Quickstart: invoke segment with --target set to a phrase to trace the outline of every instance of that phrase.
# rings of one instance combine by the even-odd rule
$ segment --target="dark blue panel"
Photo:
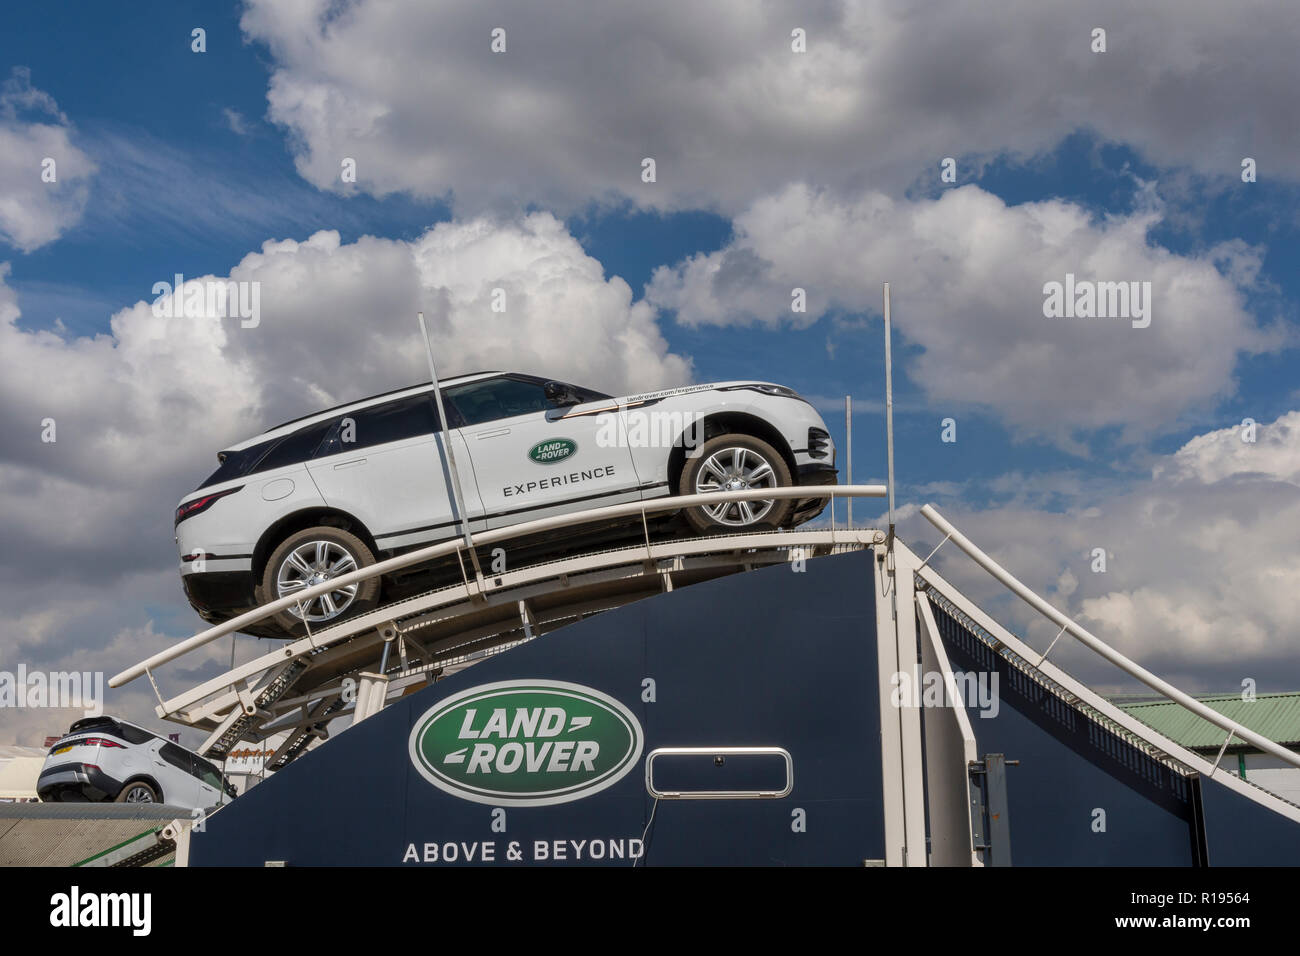
[[[1300,866],[1300,825],[1213,780],[1203,779],[1202,788],[1209,860],[1211,866]]]
[[[998,710],[967,707],[979,753],[1001,753],[1020,764],[1006,769],[1013,865],[1188,866],[1194,863],[1195,837],[1194,782],[1162,765],[1016,669],[936,604],[935,615],[954,670],[998,677]],[[1093,828],[1099,811],[1104,812],[1105,832]]]
[[[514,843],[527,862],[540,843],[553,858],[558,840],[568,864],[594,846],[607,856],[643,840],[648,864],[859,864],[884,857],[872,571],[868,554],[856,553],[811,560],[802,573],[782,565],[691,586],[587,619],[499,655],[403,699],[306,755],[208,820],[206,832],[193,835],[192,865],[260,865],[266,860],[284,860],[293,865],[399,865],[410,845],[423,857],[426,844],[481,854],[484,842],[493,844],[497,863]],[[660,747],[779,746],[794,758],[794,791],[781,800],[661,801],[656,808],[645,790],[643,761],[608,789],[557,805],[505,807],[505,833],[493,831],[493,806],[462,799],[433,786],[413,766],[407,746],[413,725],[438,702],[471,687],[510,679],[547,679],[580,684],[609,695],[630,710],[644,727],[646,751]],[[655,681],[655,702],[641,700],[645,678]],[[796,809],[805,829],[793,830]]]

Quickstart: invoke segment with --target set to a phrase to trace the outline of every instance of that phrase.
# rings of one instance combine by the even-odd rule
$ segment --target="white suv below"
[[[131,723],[106,716],[78,719],[50,750],[38,780],[37,793],[43,802],[84,802],[161,803],[193,809],[208,809],[237,794],[233,786],[224,780],[218,767],[198,754]]]
[[[676,494],[798,485],[811,485],[808,499],[775,499],[692,509],[683,516],[695,534],[794,526],[820,513],[827,500],[816,488],[836,481],[835,450],[824,422],[812,405],[783,385],[743,381],[699,385],[615,398],[597,391],[522,373],[482,372],[441,382],[448,429],[441,431],[431,385],[408,388],[344,405],[282,425],[218,454],[220,467],[177,507],[175,526],[185,592],[199,614],[212,623],[390,556],[458,536],[459,517],[453,509],[449,459],[454,457],[471,533],[612,504]],[[302,633],[302,623],[321,624],[377,605],[384,582],[374,579],[327,593],[250,631],[270,636]]]

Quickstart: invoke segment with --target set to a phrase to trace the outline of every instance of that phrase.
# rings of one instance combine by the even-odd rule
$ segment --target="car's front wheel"
[[[750,435],[728,433],[709,439],[693,457],[688,457],[679,480],[678,494],[686,495],[725,491],[787,487],[792,484],[791,473],[783,457],[767,442]],[[685,514],[687,521],[698,533],[778,528],[787,522],[794,504],[792,499],[773,499],[725,502],[688,509]]]
[[[259,605],[300,592],[374,563],[375,558],[368,546],[354,534],[337,527],[319,526],[298,531],[287,538],[272,552],[265,566],[256,595]],[[380,580],[376,577],[319,594],[277,613],[269,619],[288,634],[296,636],[306,632],[305,622],[313,628],[326,626],[373,608],[379,600]]]
[[[115,799],[119,803],[161,803],[160,795],[156,789],[148,783],[143,781],[134,781],[124,786]]]

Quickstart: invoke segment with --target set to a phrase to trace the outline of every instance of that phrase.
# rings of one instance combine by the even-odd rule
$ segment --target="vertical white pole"
[[[884,282],[885,365],[886,381],[886,407],[888,490],[888,527],[889,539],[892,544],[895,531],[895,496],[892,373],[890,295],[889,282]]]
[[[845,395],[846,451],[847,484],[853,485],[852,462],[852,397]],[[853,498],[849,496],[846,500],[847,508],[847,526],[850,531],[853,527],[852,510]]]
[[[451,438],[440,389],[431,343],[423,313],[421,310],[417,316],[424,340],[440,427],[448,461],[455,507],[460,522],[466,547],[474,559],[473,544],[469,528],[469,521],[464,509],[464,500],[455,459],[453,442]]]

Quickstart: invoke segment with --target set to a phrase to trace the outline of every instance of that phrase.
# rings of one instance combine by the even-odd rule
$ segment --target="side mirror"
[[[554,381],[548,381],[543,386],[546,399],[554,406],[560,407],[580,404],[580,400],[572,387],[565,383]]]

